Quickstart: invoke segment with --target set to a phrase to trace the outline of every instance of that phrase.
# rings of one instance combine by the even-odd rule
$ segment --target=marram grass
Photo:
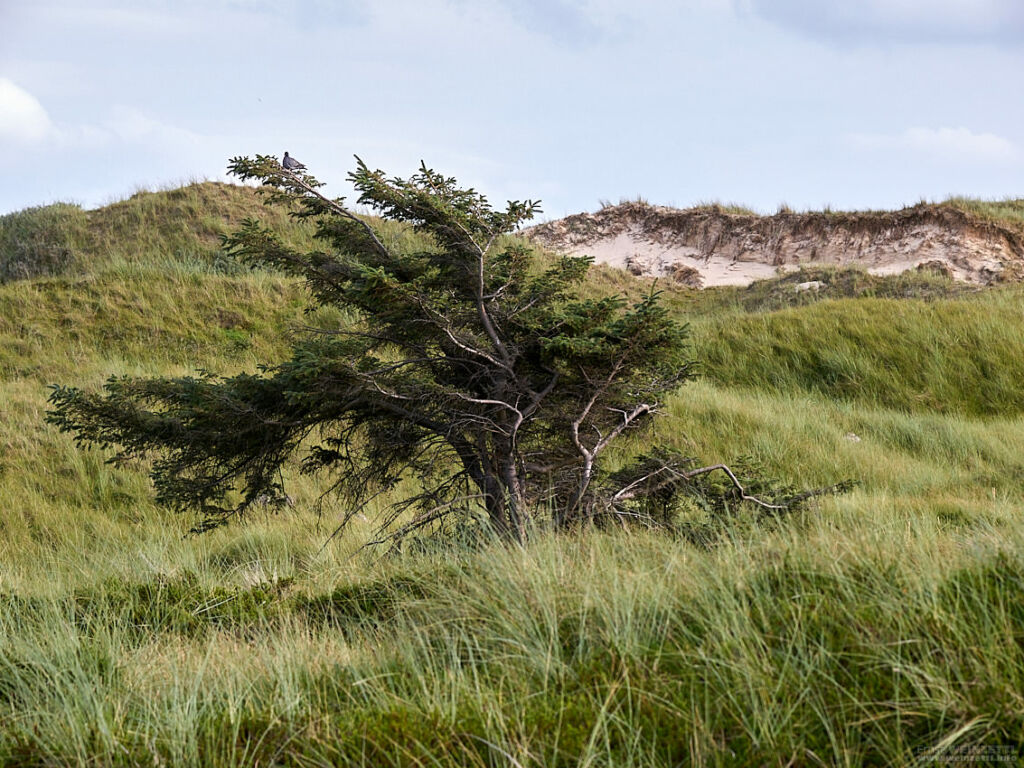
[[[49,597],[5,597],[0,685],[5,739],[0,756],[12,764],[96,764],[503,765],[745,765],[750,764],[905,765],[953,734],[957,744],[1019,744],[1022,734],[1024,564],[1016,553],[1020,537],[987,529],[952,533],[906,516],[871,515],[872,533],[848,521],[804,520],[795,528],[768,533],[732,529],[726,544],[707,553],[660,535],[591,533],[569,540],[541,536],[528,547],[405,559],[363,574],[322,563],[340,579],[333,591],[310,594],[300,580],[212,586],[190,573],[157,579],[146,573]]]

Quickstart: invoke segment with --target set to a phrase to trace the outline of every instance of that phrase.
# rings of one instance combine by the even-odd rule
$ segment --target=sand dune
[[[1024,271],[1024,232],[1010,226],[980,219],[948,205],[921,205],[895,212],[843,213],[781,213],[771,216],[731,213],[716,206],[682,210],[639,203],[628,203],[535,226],[524,232],[529,238],[559,252],[593,256],[596,261],[640,275],[667,276],[694,286],[743,285],[806,265],[860,266],[875,274],[892,274],[926,265],[967,283],[982,284],[1020,278]]]

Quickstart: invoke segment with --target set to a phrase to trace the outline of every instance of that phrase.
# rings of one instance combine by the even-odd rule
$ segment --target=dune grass
[[[953,197],[946,200],[946,204],[992,222],[1019,226],[1024,225],[1024,199],[1007,198],[1002,200],[986,200],[964,197]]]
[[[775,392],[804,391],[918,412],[956,412],[982,416],[1019,414],[1024,406],[1024,342],[1019,331],[1024,321],[1024,305],[1019,287],[963,299],[926,302],[867,299],[820,302],[806,308],[703,320],[695,326],[698,335],[697,354],[708,376],[718,382]]]
[[[211,182],[198,182],[176,189],[138,192],[128,199],[94,210],[84,210],[76,204],[63,203],[31,208],[0,217],[0,283],[25,278],[69,274],[92,275],[118,264],[159,264],[169,262],[198,262],[227,271],[239,272],[238,266],[223,257],[220,237],[236,230],[245,217],[256,217],[279,232],[289,245],[308,248],[312,243],[313,225],[291,220],[286,209],[264,206],[255,188]]]
[[[211,586],[191,574],[129,582],[118,579],[49,598],[5,598],[0,623],[5,640],[0,665],[4,735],[0,758],[12,764],[336,765],[746,765],[750,764],[909,765],[929,751],[982,744],[1012,748],[1021,742],[1023,570],[1019,535],[982,526],[965,538],[946,535],[928,520],[879,508],[860,520],[811,516],[774,531],[728,530],[725,545],[703,552],[656,534],[587,533],[570,539],[541,536],[527,548],[410,556],[356,573],[333,561],[316,564],[339,577],[340,587],[312,595],[297,581],[269,580],[253,585]]]
[[[0,765],[730,766],[753,765],[901,766],[963,756],[970,748],[1024,760],[1024,438],[1021,293],[1013,287],[964,294],[944,282],[866,283],[858,275],[836,276],[834,292],[807,303],[781,281],[741,291],[671,292],[665,298],[690,324],[703,376],[670,399],[654,436],[625,444],[618,457],[660,441],[703,459],[754,461],[782,482],[810,488],[854,478],[857,488],[787,517],[758,522],[744,514],[706,521],[712,534],[700,542],[655,530],[587,530],[561,537],[539,530],[525,548],[433,542],[390,557],[359,547],[372,533],[372,520],[357,520],[349,535],[327,542],[341,509],[313,509],[320,487],[308,477],[288,477],[296,507],[198,537],[186,536],[191,521],[154,506],[145,466],[111,467],[102,451],[81,451],[42,422],[49,383],[97,386],[110,374],[175,375],[206,369],[231,374],[286,355],[288,328],[306,321],[302,288],[272,273],[226,268],[212,252],[164,251],[170,231],[130,257],[128,245],[54,275],[0,286]],[[599,269],[587,291],[650,290]],[[149,224],[122,212],[124,235]]]

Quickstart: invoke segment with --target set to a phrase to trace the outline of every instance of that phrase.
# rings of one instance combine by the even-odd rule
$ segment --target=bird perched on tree
[[[282,164],[285,169],[290,171],[305,170],[306,166],[294,158],[289,156],[289,152],[285,151]]]

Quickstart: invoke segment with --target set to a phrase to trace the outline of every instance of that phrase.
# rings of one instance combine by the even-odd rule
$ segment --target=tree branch
[[[311,195],[317,198],[339,215],[360,225],[374,244],[379,253],[387,259],[391,259],[392,255],[387,247],[381,242],[373,228],[366,222],[335,201],[327,197],[306,182],[298,175],[292,171],[282,167],[281,172],[291,179],[295,184]]]

